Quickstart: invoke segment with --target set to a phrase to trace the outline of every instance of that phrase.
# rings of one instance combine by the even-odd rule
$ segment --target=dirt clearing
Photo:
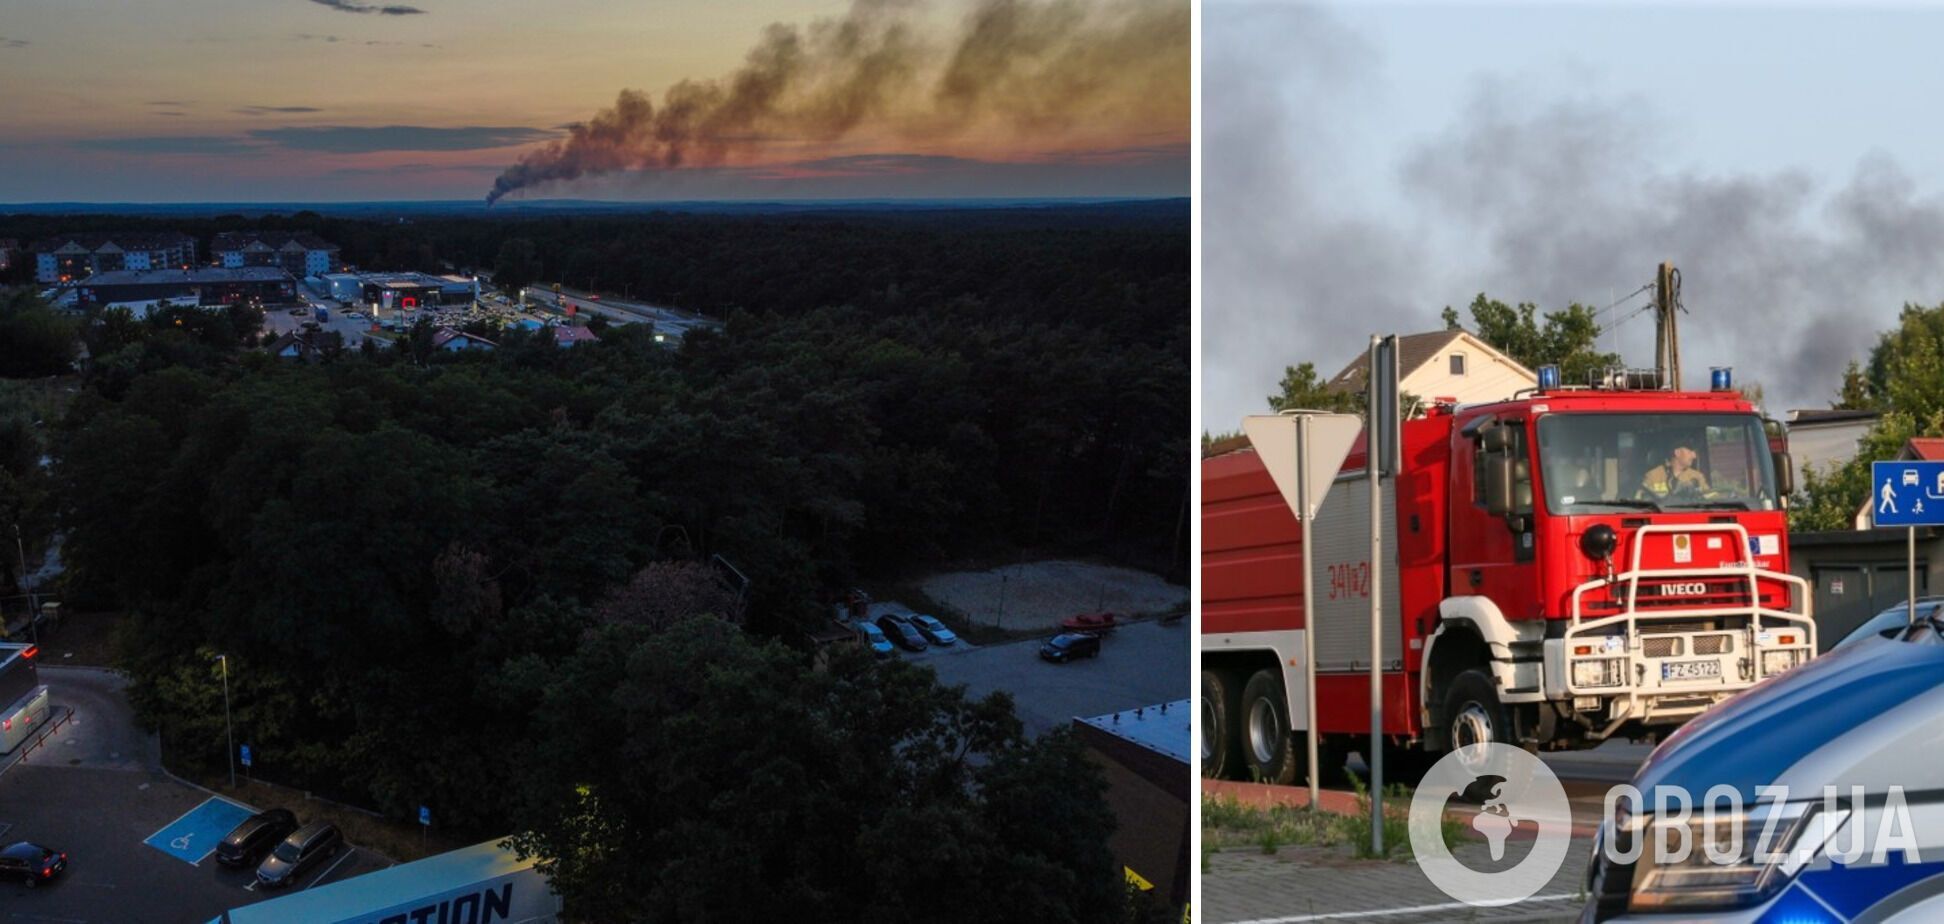
[[[918,585],[926,595],[976,623],[1011,630],[1049,629],[1068,617],[1082,613],[1109,611],[1125,617],[1154,616],[1187,609],[1187,588],[1169,583],[1157,575],[1132,569],[1073,561],[1049,561],[1002,566],[991,570],[941,574],[925,579]]]

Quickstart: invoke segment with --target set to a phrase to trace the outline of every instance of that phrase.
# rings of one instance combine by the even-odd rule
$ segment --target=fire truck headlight
[[[1772,650],[1762,652],[1761,663],[1763,676],[1770,676],[1788,671],[1799,664],[1803,653],[1799,650]]]
[[[1625,659],[1609,658],[1607,659],[1587,659],[1574,661],[1572,665],[1572,675],[1573,685],[1577,687],[1598,687],[1619,686],[1624,676]]]

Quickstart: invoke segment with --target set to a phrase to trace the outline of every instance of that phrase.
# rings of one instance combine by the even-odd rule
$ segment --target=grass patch
[[[1408,828],[1408,805],[1411,791],[1400,785],[1387,787],[1384,823],[1384,855],[1380,859],[1370,852],[1369,792],[1353,777],[1361,810],[1353,816],[1284,805],[1262,807],[1246,804],[1230,796],[1205,797],[1202,811],[1204,872],[1212,854],[1232,849],[1241,849],[1275,855],[1283,846],[1347,848],[1358,858],[1406,861],[1413,857]],[[1446,845],[1462,842],[1466,828],[1464,821],[1445,817],[1440,826]]]
[[[262,781],[240,779],[236,788],[228,786],[227,775],[201,776],[197,782],[211,790],[231,796],[260,808],[282,807],[290,809],[303,821],[324,820],[335,824],[351,844],[401,863],[472,845],[477,839],[453,837],[441,831],[422,829],[414,823],[388,818],[346,805],[313,797],[304,791]]]

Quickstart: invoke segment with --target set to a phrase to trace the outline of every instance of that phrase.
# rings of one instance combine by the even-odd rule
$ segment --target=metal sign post
[[[1919,460],[1872,461],[1871,504],[1873,525],[1880,528],[1902,526],[1907,529],[1907,619],[1914,626],[1917,616],[1916,545],[1915,529],[1919,526],[1944,526],[1944,462]]]
[[[1381,478],[1398,467],[1401,422],[1398,408],[1396,347],[1397,337],[1371,336],[1367,370],[1366,470],[1369,484],[1370,552],[1369,606],[1370,664],[1370,738],[1366,753],[1370,779],[1372,856],[1384,856],[1383,802],[1382,643],[1383,546]]]
[[[1362,424],[1356,415],[1292,410],[1276,416],[1251,416],[1244,419],[1244,430],[1283,497],[1301,523],[1302,561],[1304,712],[1310,806],[1317,807],[1320,797],[1320,773],[1313,618],[1315,612],[1309,593],[1314,584],[1313,521]]]

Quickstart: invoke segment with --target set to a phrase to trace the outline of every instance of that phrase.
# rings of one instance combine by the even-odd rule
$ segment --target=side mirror
[[[1778,494],[1780,498],[1788,498],[1794,493],[1793,474],[1793,467],[1790,454],[1786,452],[1774,452],[1775,475]]]
[[[1514,494],[1514,459],[1502,454],[1495,454],[1488,457],[1485,462],[1486,485],[1484,484],[1487,512],[1494,516],[1506,516],[1515,512],[1516,506]]]

